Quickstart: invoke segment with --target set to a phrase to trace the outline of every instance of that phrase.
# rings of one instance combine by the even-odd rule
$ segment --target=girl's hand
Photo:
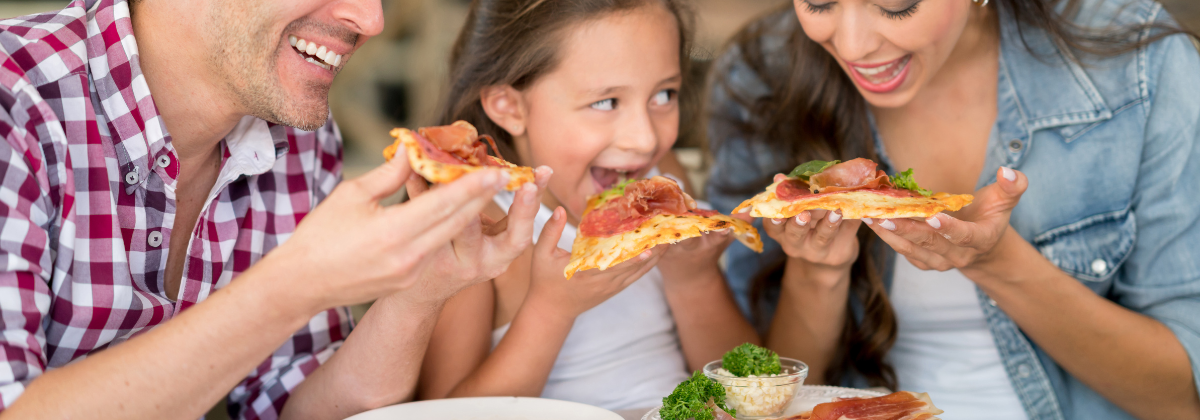
[[[569,280],[565,279],[564,271],[570,259],[570,252],[560,249],[557,245],[566,222],[565,211],[559,206],[544,227],[533,251],[530,288],[526,302],[565,317],[574,318],[618,293],[643,276],[658,263],[663,250],[659,248],[648,250],[638,256],[604,270],[592,269],[578,272]]]
[[[888,219],[874,220],[864,219],[880,237],[919,269],[945,271],[950,269],[981,268],[985,263],[993,261],[1002,239],[1013,229],[1008,225],[1011,213],[1028,186],[1028,180],[1022,173],[1002,166],[997,172],[997,182],[981,189],[975,193],[976,201],[959,212],[957,218],[941,213],[927,219]]]
[[[788,219],[774,219],[764,220],[763,226],[768,236],[780,243],[784,252],[791,259],[803,261],[811,268],[819,268],[839,271],[848,270],[850,266],[858,257],[859,243],[856,235],[861,222],[857,220],[843,220],[839,211],[810,210]],[[777,174],[776,181],[785,175]]]
[[[708,232],[699,237],[693,237],[669,246],[659,262],[658,267],[663,271],[665,279],[669,280],[674,278],[685,279],[694,279],[700,277],[696,275],[706,270],[719,269],[717,262],[721,255],[734,239],[732,227]]]

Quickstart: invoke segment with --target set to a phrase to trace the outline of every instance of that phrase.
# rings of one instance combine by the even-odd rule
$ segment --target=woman
[[[767,344],[782,354],[810,362],[813,382],[887,386],[929,392],[951,419],[1057,419],[1200,418],[1196,381],[1200,342],[1200,207],[1194,204],[1200,185],[1200,55],[1159,4],[1146,0],[1010,0],[976,3],[966,0],[795,0],[793,8],[767,16],[746,28],[717,62],[709,104],[716,162],[708,195],[719,210],[728,211],[794,165],[812,159],[872,158],[890,172],[912,168],[923,188],[976,195],[976,202],[959,213],[922,220],[842,220],[839,214],[816,211],[762,224],[776,244],[774,257],[754,258],[736,243],[730,251],[728,277],[747,307],[751,289],[776,290],[779,308],[769,326]]]

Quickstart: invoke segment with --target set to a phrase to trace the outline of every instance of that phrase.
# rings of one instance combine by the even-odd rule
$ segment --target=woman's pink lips
[[[866,90],[875,93],[887,93],[897,89],[902,85],[905,80],[911,64],[911,59],[905,64],[900,73],[890,80],[882,84],[873,84],[862,75],[853,69],[855,65],[847,61],[848,71],[857,84]],[[892,64],[893,62],[904,60],[904,56],[891,62],[870,66],[856,66],[863,68],[875,68]]]

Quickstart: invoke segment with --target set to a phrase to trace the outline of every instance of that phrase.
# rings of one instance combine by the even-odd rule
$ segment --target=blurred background
[[[352,178],[382,163],[381,150],[394,140],[387,133],[394,127],[417,127],[429,123],[447,80],[449,50],[466,16],[469,0],[381,0],[385,17],[385,32],[363,45],[337,79],[331,92],[330,104],[345,140],[345,175]],[[791,4],[791,0],[692,0],[697,16],[694,76],[684,90],[698,93],[710,60],[734,32],[753,18],[776,8]],[[680,160],[688,169],[692,185],[703,186],[707,171],[703,136],[694,119],[685,115],[681,123],[680,138],[675,147]],[[0,0],[0,19],[60,9],[69,1],[21,0]],[[1200,0],[1160,0],[1182,25],[1195,31],[1200,31]],[[227,419],[222,403],[212,410],[208,419]],[[353,307],[357,319],[370,305]]]

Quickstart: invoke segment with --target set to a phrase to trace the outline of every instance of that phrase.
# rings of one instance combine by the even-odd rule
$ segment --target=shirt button
[[[125,183],[132,185],[137,184],[139,180],[139,176],[136,170],[135,171],[131,171],[126,174],[125,179]]]
[[[152,247],[158,247],[161,245],[163,237],[161,231],[153,231],[148,234],[147,243]]]
[[[157,159],[157,165],[162,168],[165,168],[170,165],[170,159],[169,155],[165,154],[164,154]]]
[[[1010,151],[1015,153],[1021,151],[1023,147],[1023,143],[1019,140],[1015,139],[1008,142],[1008,147]]]
[[[1028,378],[1031,374],[1031,368],[1026,364],[1022,364],[1018,366],[1018,378]]]
[[[1096,259],[1091,263],[1090,267],[1094,274],[1098,275],[1102,275],[1106,273],[1108,267],[1106,261],[1102,259]]]

